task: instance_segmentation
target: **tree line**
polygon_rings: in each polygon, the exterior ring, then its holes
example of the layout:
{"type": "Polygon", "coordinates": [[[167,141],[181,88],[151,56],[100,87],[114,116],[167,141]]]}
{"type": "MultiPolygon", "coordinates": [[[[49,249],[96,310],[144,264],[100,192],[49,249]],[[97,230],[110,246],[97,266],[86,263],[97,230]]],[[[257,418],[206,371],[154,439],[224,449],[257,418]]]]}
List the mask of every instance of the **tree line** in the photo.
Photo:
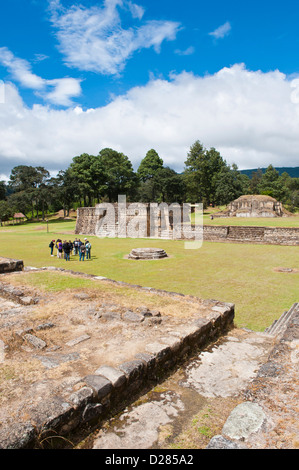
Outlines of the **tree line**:
{"type": "Polygon", "coordinates": [[[154,149],[150,149],[141,160],[138,170],[134,171],[132,163],[126,155],[110,148],[102,149],[97,155],[83,154],[74,157],[68,168],[60,171],[54,178],[47,169],[41,166],[20,165],[13,168],[8,182],[0,181],[0,222],[11,219],[16,212],[22,212],[27,219],[38,218],[45,219],[47,213],[55,212],[62,209],[67,216],[70,209],[82,206],[88,207],[100,202],[117,202],[119,195],[125,194],[128,201],[179,203],[203,203],[203,207],[225,205],[242,195],[249,194],[263,194],[271,196],[283,203],[289,210],[296,212],[299,208],[299,178],[292,178],[286,173],[281,174],[270,164],[264,173],[260,170],[254,171],[250,177],[241,173],[235,164],[229,165],[215,148],[206,149],[198,139],[190,148],[186,158],[184,171],[179,173],[164,164],[163,160],[154,149]]]}

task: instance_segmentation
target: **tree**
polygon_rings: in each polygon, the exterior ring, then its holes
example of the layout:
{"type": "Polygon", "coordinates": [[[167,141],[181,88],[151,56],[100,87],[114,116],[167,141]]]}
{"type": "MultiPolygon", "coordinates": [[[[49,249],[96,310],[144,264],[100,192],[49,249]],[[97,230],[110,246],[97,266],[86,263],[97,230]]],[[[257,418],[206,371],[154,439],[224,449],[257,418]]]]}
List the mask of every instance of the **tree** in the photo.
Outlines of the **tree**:
{"type": "Polygon", "coordinates": [[[259,184],[258,187],[260,194],[268,195],[272,197],[274,197],[273,191],[275,186],[279,178],[279,172],[270,164],[267,168],[264,174],[263,174],[259,184]]]}
{"type": "Polygon", "coordinates": [[[39,216],[39,203],[41,202],[42,206],[43,216],[44,219],[44,208],[48,198],[47,185],[49,180],[50,174],[48,170],[41,166],[35,167],[23,165],[13,167],[10,177],[9,184],[8,184],[13,193],[26,193],[26,202],[29,197],[31,201],[32,217],[34,212],[34,204],[36,208],[37,219],[39,216]]]}
{"type": "Polygon", "coordinates": [[[56,178],[52,178],[50,182],[51,202],[54,206],[56,210],[63,208],[65,216],[68,216],[71,208],[75,200],[78,195],[78,187],[77,180],[74,175],[73,176],[69,168],[64,171],[63,170],[58,173],[56,178]]]}
{"type": "Polygon", "coordinates": [[[4,181],[0,181],[0,200],[5,200],[6,198],[6,185],[4,181]]]}
{"type": "Polygon", "coordinates": [[[223,167],[220,171],[215,178],[216,189],[215,194],[215,198],[216,204],[221,205],[227,204],[232,201],[244,194],[248,192],[249,183],[249,179],[246,175],[242,175],[238,170],[237,165],[233,164],[232,167],[228,166],[223,167]]]}
{"type": "Polygon", "coordinates": [[[104,148],[99,153],[99,157],[102,167],[104,170],[104,183],[101,188],[104,192],[110,202],[116,202],[118,199],[118,195],[125,194],[129,199],[134,197],[136,195],[138,186],[138,179],[136,174],[134,171],[131,163],[127,156],[110,148],[104,148]]]}
{"type": "Polygon", "coordinates": [[[259,194],[259,187],[263,174],[262,170],[259,168],[257,171],[253,172],[252,171],[251,178],[249,188],[249,193],[252,194],[259,194]]]}
{"type": "Polygon", "coordinates": [[[11,217],[14,215],[14,211],[13,207],[9,204],[9,202],[4,200],[0,200],[0,221],[1,227],[3,222],[3,221],[7,221],[11,217]]]}
{"type": "Polygon", "coordinates": [[[217,176],[222,169],[225,168],[226,164],[218,151],[214,148],[208,150],[204,148],[200,141],[196,141],[190,148],[185,165],[184,177],[186,185],[187,197],[187,202],[193,202],[191,203],[202,202],[207,205],[216,203],[215,202],[217,176]]]}
{"type": "Polygon", "coordinates": [[[84,153],[79,156],[74,157],[72,162],[69,168],[70,176],[76,179],[78,188],[78,192],[83,199],[84,206],[91,206],[92,204],[93,189],[94,183],[94,178],[92,170],[93,164],[96,158],[97,157],[84,153]]]}
{"type": "Polygon", "coordinates": [[[159,195],[158,202],[162,202],[173,203],[175,202],[180,203],[184,203],[185,190],[185,186],[184,181],[182,175],[178,174],[172,169],[168,167],[163,167],[157,171],[154,178],[156,182],[157,191],[159,195]]]}
{"type": "Polygon", "coordinates": [[[156,175],[157,171],[161,170],[163,167],[163,161],[159,156],[157,152],[153,149],[152,149],[147,152],[146,156],[142,159],[138,169],[137,174],[142,181],[144,182],[148,180],[153,178],[156,175]]]}

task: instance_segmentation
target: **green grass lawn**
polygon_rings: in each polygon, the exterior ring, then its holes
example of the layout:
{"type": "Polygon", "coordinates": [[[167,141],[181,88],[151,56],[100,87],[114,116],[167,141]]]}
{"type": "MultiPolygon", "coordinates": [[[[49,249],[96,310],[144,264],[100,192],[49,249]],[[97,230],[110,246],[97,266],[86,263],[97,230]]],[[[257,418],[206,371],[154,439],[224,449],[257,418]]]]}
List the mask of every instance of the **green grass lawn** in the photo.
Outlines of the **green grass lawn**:
{"type": "MultiPolygon", "coordinates": [[[[185,249],[184,241],[119,238],[113,239],[107,238],[89,237],[92,244],[92,257],[90,261],[79,262],[78,257],[72,256],[70,263],[50,256],[49,242],[53,238],[74,239],[75,221],[58,221],[52,220],[48,225],[40,222],[15,226],[0,227],[0,256],[23,259],[25,266],[55,266],[102,276],[130,283],[194,295],[206,299],[210,298],[235,303],[235,322],[237,326],[262,331],[294,303],[299,301],[299,273],[280,273],[273,271],[277,267],[299,268],[299,252],[298,247],[208,242],[204,242],[200,249],[185,249]],[[154,261],[138,261],[125,259],[131,250],[138,247],[157,247],[165,249],[170,258],[154,261]]],[[[65,282],[68,287],[66,276],[65,282]]]]}

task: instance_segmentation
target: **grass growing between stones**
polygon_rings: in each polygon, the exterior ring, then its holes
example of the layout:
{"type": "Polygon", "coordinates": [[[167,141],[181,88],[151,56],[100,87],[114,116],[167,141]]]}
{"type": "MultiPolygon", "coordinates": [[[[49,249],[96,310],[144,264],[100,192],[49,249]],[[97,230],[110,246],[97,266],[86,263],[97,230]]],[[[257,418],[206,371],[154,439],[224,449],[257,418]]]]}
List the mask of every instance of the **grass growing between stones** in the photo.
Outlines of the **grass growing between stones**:
{"type": "MultiPolygon", "coordinates": [[[[92,244],[92,260],[78,261],[78,256],[72,256],[70,263],[50,256],[49,243],[52,238],[74,239],[74,221],[56,222],[50,223],[48,228],[40,223],[0,229],[0,255],[24,260],[25,266],[54,266],[106,277],[120,281],[197,296],[204,299],[214,299],[234,303],[236,312],[235,319],[236,326],[249,328],[261,332],[298,300],[299,273],[283,273],[275,272],[276,267],[299,268],[299,260],[298,247],[284,246],[204,242],[200,249],[185,249],[184,241],[143,239],[117,239],[89,237],[92,244]],[[163,248],[170,258],[158,260],[137,261],[125,259],[132,248],[151,247],[163,248]]],[[[42,280],[47,288],[58,291],[64,288],[89,288],[92,281],[82,279],[62,280],[53,277],[42,280]]]]}

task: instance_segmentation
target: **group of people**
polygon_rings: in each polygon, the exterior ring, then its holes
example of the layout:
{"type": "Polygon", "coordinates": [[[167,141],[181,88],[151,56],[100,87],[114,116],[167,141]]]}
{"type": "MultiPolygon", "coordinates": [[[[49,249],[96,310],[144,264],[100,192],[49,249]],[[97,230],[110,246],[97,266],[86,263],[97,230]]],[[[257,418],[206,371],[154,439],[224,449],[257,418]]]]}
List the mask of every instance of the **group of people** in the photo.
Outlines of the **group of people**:
{"type": "Polygon", "coordinates": [[[79,261],[86,259],[91,259],[91,244],[86,237],[83,242],[79,239],[75,238],[74,242],[65,240],[63,241],[60,239],[55,240],[51,240],[49,245],[51,256],[54,256],[54,247],[57,251],[57,257],[61,259],[63,258],[67,261],[70,261],[71,254],[75,255],[79,255],[79,261]]]}

